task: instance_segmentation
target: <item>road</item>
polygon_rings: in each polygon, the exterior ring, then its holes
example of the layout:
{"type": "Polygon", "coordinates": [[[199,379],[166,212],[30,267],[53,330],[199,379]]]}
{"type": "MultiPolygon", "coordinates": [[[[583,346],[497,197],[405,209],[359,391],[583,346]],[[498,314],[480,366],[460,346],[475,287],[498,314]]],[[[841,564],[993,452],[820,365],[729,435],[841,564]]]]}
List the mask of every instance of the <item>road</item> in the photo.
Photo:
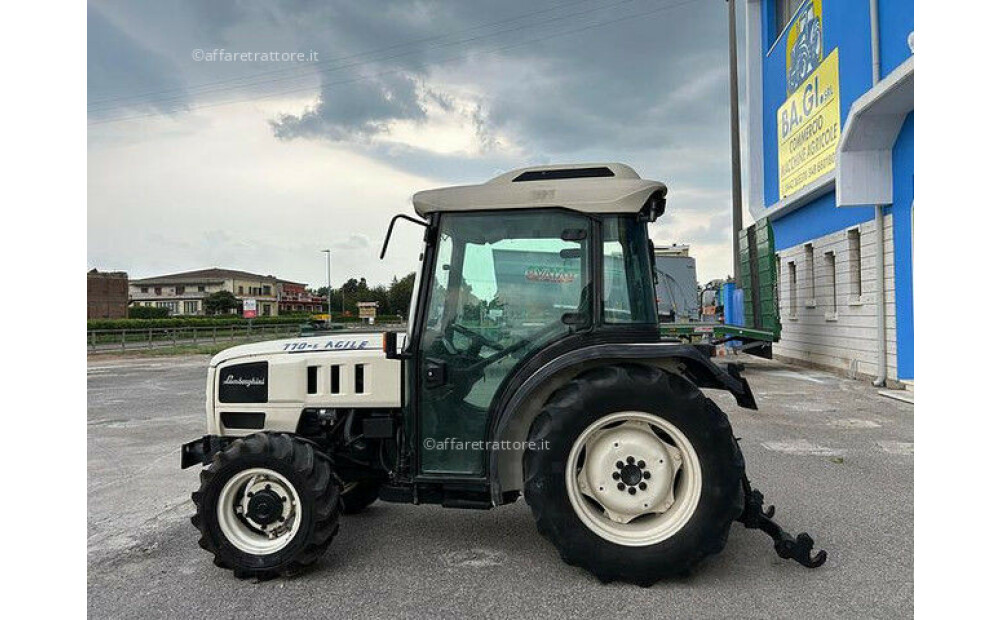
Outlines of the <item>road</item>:
{"type": "Polygon", "coordinates": [[[766,536],[734,524],[726,550],[702,563],[692,576],[645,589],[625,584],[603,585],[582,570],[564,565],[553,548],[538,535],[524,501],[490,511],[466,511],[378,502],[363,514],[345,518],[328,553],[306,574],[259,583],[239,580],[212,565],[210,556],[200,549],[188,518],[194,509],[188,497],[198,484],[197,469],[179,470],[179,444],[204,434],[204,374],[207,356],[148,359],[89,359],[88,373],[88,609],[93,618],[260,617],[464,617],[795,618],[913,617],[913,405],[882,397],[869,384],[741,356],[761,408],[756,413],[738,408],[728,393],[710,392],[730,416],[747,461],[750,478],[777,507],[777,519],[790,531],[808,530],[831,557],[825,566],[812,571],[776,557],[766,536]]]}

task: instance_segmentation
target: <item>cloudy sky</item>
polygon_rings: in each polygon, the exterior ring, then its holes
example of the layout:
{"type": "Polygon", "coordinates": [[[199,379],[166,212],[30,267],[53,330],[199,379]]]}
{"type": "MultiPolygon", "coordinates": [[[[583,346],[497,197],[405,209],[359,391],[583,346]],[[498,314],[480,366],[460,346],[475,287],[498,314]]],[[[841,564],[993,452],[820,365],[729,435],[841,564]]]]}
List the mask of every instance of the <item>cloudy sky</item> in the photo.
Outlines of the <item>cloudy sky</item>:
{"type": "Polygon", "coordinates": [[[132,278],[216,266],[271,274],[319,286],[326,282],[325,247],[333,250],[333,282],[361,276],[380,283],[415,269],[420,232],[403,226],[385,262],[376,257],[390,215],[413,211],[408,198],[419,189],[481,182],[506,170],[532,164],[617,160],[632,165],[643,177],[665,181],[669,188],[667,212],[651,229],[657,243],[688,243],[698,261],[699,281],[727,275],[731,262],[726,4],[721,0],[512,0],[497,2],[418,0],[380,1],[247,0],[202,2],[165,0],[157,3],[90,1],[88,11],[88,268],[127,270],[132,278]],[[235,59],[238,53],[302,53],[301,59],[235,59]]]}

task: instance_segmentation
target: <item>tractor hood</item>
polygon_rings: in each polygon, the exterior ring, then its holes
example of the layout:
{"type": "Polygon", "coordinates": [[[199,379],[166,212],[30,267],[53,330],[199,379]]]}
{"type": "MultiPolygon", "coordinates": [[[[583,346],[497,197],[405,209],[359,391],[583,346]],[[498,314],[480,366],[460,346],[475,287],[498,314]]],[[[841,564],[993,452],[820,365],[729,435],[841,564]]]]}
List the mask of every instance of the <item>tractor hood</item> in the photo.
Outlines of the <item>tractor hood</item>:
{"type": "Polygon", "coordinates": [[[223,363],[240,358],[267,356],[278,354],[301,354],[315,352],[335,353],[339,351],[373,351],[382,352],[382,332],[362,332],[350,331],[338,334],[311,336],[260,342],[236,346],[225,350],[215,355],[209,364],[213,368],[223,363]]]}

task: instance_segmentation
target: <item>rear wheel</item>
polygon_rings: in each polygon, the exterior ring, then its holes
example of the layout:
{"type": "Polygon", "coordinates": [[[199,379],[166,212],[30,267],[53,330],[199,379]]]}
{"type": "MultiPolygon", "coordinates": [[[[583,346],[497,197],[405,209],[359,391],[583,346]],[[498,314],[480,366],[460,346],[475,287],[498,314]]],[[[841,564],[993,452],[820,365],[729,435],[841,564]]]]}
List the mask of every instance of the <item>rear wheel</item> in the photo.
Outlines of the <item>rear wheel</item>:
{"type": "Polygon", "coordinates": [[[316,454],[311,446],[288,435],[259,433],[236,441],[215,456],[213,463],[201,472],[201,488],[191,496],[197,508],[191,521],[202,534],[198,544],[214,555],[216,565],[233,570],[237,577],[270,577],[286,571],[294,571],[314,562],[326,550],[337,531],[340,505],[340,485],[327,460],[316,454]]]}
{"type": "Polygon", "coordinates": [[[688,380],[656,368],[637,365],[619,365],[587,371],[553,394],[532,426],[529,438],[539,448],[524,453],[525,495],[540,532],[556,545],[566,563],[583,567],[605,581],[617,579],[647,585],[666,577],[686,573],[705,556],[722,551],[732,522],[741,513],[743,461],[726,416],[688,380]]]}

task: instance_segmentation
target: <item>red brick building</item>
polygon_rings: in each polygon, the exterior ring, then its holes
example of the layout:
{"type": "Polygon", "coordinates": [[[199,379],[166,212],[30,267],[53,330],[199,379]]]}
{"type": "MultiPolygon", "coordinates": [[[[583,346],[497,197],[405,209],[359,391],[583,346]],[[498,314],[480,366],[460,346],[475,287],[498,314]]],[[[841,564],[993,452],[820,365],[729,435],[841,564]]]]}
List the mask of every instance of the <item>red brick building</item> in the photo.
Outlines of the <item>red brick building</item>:
{"type": "Polygon", "coordinates": [[[87,273],[87,319],[119,319],[127,317],[127,309],[129,302],[129,293],[128,276],[126,272],[103,272],[93,269],[87,273]]]}
{"type": "Polygon", "coordinates": [[[321,313],[326,299],[312,295],[306,290],[305,284],[278,280],[278,298],[279,314],[286,314],[307,312],[312,313],[321,313]]]}

